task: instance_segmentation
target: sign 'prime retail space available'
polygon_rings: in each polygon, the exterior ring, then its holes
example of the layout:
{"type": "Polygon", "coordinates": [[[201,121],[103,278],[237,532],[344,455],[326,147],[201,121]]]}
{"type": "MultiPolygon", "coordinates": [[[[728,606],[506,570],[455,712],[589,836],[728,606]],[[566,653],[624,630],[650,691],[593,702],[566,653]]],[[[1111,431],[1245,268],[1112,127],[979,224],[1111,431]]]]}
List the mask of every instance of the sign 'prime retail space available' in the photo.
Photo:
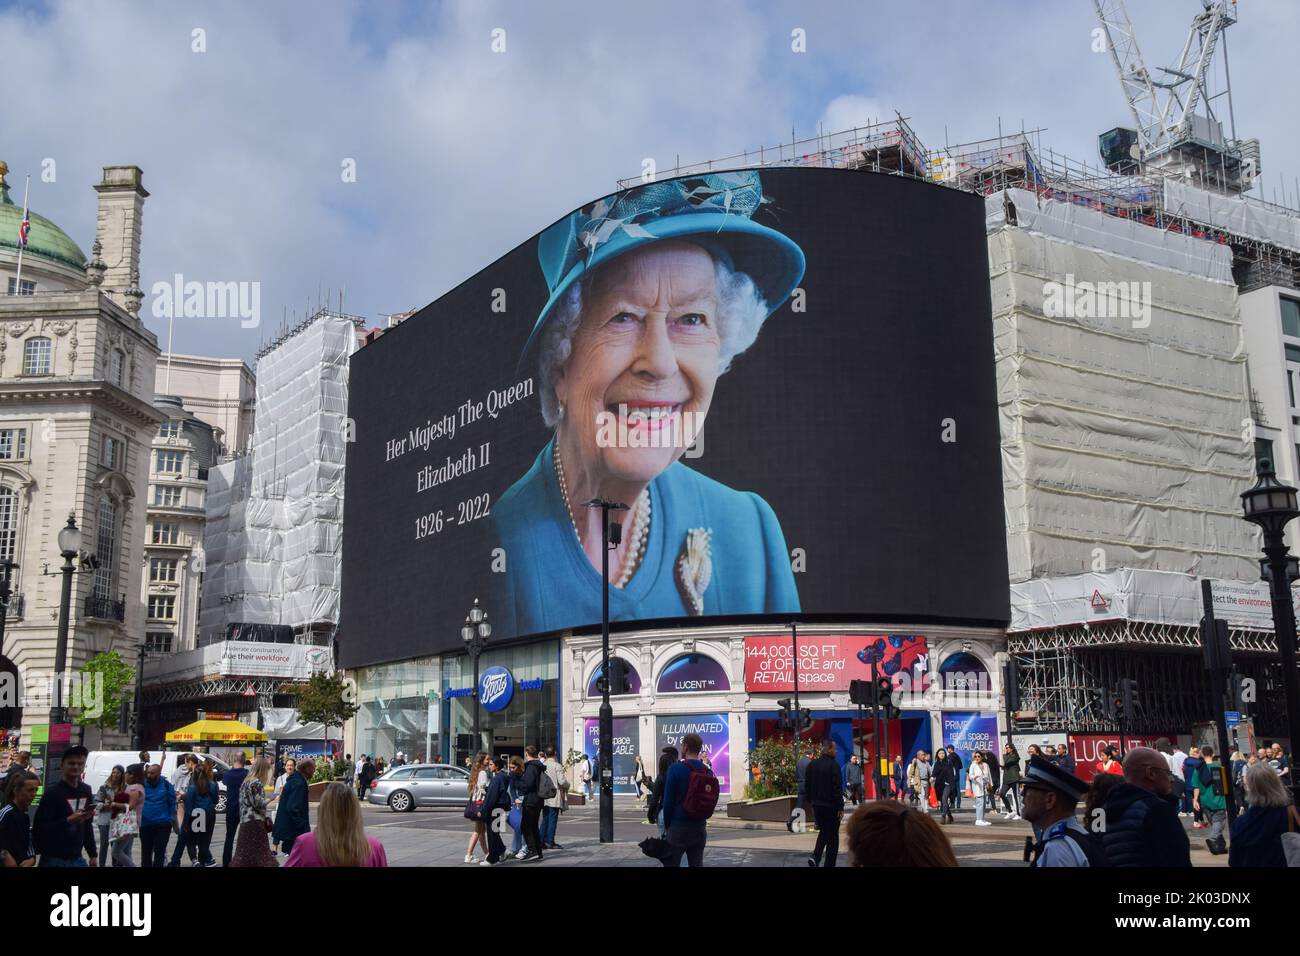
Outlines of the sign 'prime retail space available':
{"type": "MultiPolygon", "coordinates": [[[[466,601],[479,596],[498,641],[599,626],[601,619],[600,551],[585,540],[600,529],[584,502],[613,496],[622,503],[623,543],[611,554],[610,620],[658,625],[743,620],[774,631],[801,614],[1004,624],[1009,618],[1000,441],[994,366],[969,359],[993,351],[984,204],[980,197],[891,177],[834,169],[776,168],[706,173],[637,185],[561,215],[557,222],[352,355],[348,384],[355,439],[347,443],[346,494],[349,524],[366,530],[343,549],[340,665],[350,668],[462,649],[457,630],[428,624],[463,619],[466,601]],[[652,333],[662,375],[644,375],[644,349],[652,333]],[[927,501],[920,512],[897,503],[927,501]]],[[[809,686],[842,690],[864,671],[857,647],[808,653],[809,686]]],[[[771,666],[748,671],[756,690],[780,690],[788,683],[771,666]]]]}

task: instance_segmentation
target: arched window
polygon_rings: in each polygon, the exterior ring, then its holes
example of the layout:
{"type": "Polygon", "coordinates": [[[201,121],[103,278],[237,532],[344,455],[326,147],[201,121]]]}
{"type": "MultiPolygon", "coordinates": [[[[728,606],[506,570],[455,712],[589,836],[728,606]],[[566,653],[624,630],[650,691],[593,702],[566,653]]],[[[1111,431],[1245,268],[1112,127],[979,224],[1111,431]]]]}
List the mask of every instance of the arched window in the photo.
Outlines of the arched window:
{"type": "Polygon", "coordinates": [[[24,346],[23,375],[47,375],[52,373],[52,341],[47,337],[37,337],[27,339],[24,346]]]}
{"type": "Polygon", "coordinates": [[[116,503],[107,496],[101,499],[97,517],[96,540],[96,554],[99,564],[94,573],[93,597],[102,600],[113,600],[114,558],[116,547],[116,503]]]}
{"type": "Polygon", "coordinates": [[[19,493],[10,487],[0,487],[0,561],[13,561],[15,557],[20,511],[19,493]]]}
{"type": "Polygon", "coordinates": [[[661,671],[657,684],[657,693],[678,693],[726,691],[730,689],[729,679],[722,665],[704,654],[689,653],[676,657],[661,671]]]}
{"type": "MultiPolygon", "coordinates": [[[[611,696],[622,696],[639,694],[641,689],[641,681],[639,673],[633,665],[624,659],[619,658],[621,663],[610,668],[617,677],[621,668],[622,674],[620,685],[611,687],[611,696]]],[[[586,696],[595,698],[602,696],[598,681],[602,675],[603,667],[597,666],[589,681],[586,696]]],[[[617,659],[611,656],[611,660],[617,659]]]]}

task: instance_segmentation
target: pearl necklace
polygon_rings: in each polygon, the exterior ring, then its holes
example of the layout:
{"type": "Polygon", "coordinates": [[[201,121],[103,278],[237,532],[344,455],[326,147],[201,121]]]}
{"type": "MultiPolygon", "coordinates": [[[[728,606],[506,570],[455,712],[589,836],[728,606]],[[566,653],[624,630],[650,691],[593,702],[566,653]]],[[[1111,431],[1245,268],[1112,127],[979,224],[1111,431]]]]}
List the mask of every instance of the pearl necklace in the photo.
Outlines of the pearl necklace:
{"type": "MultiPolygon", "coordinates": [[[[638,568],[645,553],[651,521],[651,501],[647,487],[641,492],[632,508],[632,520],[625,557],[618,579],[610,583],[616,588],[622,589],[628,584],[638,568]]],[[[582,545],[581,537],[573,514],[557,443],[553,447],[553,465],[564,503],[580,549],[582,545]]]]}

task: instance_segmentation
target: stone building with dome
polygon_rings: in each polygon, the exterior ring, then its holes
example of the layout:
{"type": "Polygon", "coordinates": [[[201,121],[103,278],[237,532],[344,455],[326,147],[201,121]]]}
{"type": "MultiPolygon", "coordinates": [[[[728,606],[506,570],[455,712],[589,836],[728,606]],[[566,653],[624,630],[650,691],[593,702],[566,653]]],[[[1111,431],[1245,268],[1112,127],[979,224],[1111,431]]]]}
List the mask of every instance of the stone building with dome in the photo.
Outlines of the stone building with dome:
{"type": "MultiPolygon", "coordinates": [[[[145,294],[139,289],[142,210],[147,194],[138,166],[108,166],[96,186],[98,210],[90,257],[58,226],[32,209],[27,246],[19,250],[19,228],[23,214],[0,162],[0,448],[0,576],[10,579],[0,647],[0,730],[26,749],[34,727],[50,721],[62,586],[59,533],[72,519],[80,531],[80,560],[74,561],[65,674],[77,674],[90,657],[114,649],[133,665],[147,626],[141,572],[146,532],[146,502],[152,446],[165,416],[154,407],[155,369],[161,350],[139,316],[145,294]]],[[[128,745],[125,734],[74,727],[73,738],[93,747],[128,745]]],[[[30,201],[39,209],[42,193],[38,187],[30,201]]]]}

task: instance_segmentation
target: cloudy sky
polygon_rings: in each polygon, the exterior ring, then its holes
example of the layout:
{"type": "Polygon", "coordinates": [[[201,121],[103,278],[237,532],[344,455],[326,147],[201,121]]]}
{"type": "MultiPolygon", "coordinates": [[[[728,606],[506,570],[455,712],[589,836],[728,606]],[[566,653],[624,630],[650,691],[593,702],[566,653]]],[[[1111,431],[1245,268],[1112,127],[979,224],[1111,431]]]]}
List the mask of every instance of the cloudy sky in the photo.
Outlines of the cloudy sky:
{"type": "MultiPolygon", "coordinates": [[[[76,0],[0,0],[5,92],[0,105],[0,150],[20,200],[23,174],[33,173],[31,207],[60,224],[87,252],[93,239],[96,183],[104,164],[139,164],[151,195],[145,208],[142,288],[181,272],[187,280],[261,282],[261,327],[244,329],[237,319],[179,319],[175,331],[175,351],[252,358],[285,315],[302,315],[330,290],[346,289],[345,308],[378,325],[382,315],[424,305],[573,208],[611,189],[652,157],[660,169],[786,141],[903,113],[930,147],[994,136],[998,129],[1042,128],[1041,145],[1096,164],[1095,134],[1130,121],[1108,54],[1092,52],[1093,6],[1086,0],[931,0],[927,2],[618,2],[539,0],[390,3],[333,1],[205,4],[76,0]],[[56,160],[56,182],[40,182],[42,160],[56,160]],[[791,51],[791,31],[805,30],[807,52],[791,51]],[[492,51],[496,29],[504,30],[504,52],[492,51]],[[194,30],[202,29],[206,52],[195,52],[194,30]],[[343,181],[348,160],[355,161],[356,182],[343,181]]],[[[1300,37],[1300,4],[1290,0],[1242,0],[1239,23],[1228,31],[1238,136],[1261,138],[1265,198],[1296,197],[1300,160],[1300,124],[1289,79],[1300,37]]],[[[1151,66],[1174,62],[1200,0],[1128,0],[1142,50],[1151,66]]],[[[165,349],[166,322],[147,317],[165,349]]]]}

